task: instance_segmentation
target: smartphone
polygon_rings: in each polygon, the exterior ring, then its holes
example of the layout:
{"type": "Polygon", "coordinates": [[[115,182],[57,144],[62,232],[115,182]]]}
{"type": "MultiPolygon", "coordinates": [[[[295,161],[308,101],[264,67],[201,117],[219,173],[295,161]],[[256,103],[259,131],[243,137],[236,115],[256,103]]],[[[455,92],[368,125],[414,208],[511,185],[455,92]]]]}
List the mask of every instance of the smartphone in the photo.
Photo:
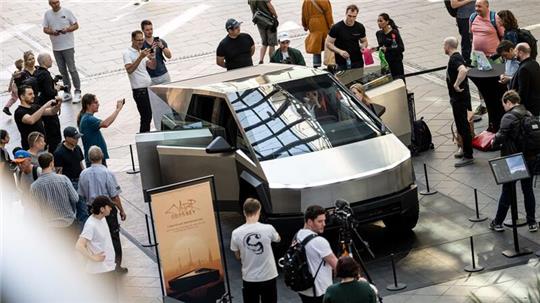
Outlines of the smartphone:
{"type": "Polygon", "coordinates": [[[160,40],[159,37],[154,37],[153,41],[154,39],[154,42],[158,42],[160,40]]]}
{"type": "Polygon", "coordinates": [[[122,104],[125,105],[125,98],[122,99],[122,104]]]}

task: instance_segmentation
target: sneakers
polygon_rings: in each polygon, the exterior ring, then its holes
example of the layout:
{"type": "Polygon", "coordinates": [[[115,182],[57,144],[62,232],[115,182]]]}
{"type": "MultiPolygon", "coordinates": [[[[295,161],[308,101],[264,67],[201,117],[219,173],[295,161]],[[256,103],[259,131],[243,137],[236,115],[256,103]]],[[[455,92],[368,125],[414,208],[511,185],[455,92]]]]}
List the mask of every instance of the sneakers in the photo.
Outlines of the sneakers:
{"type": "Polygon", "coordinates": [[[487,113],[487,108],[484,106],[480,105],[475,109],[474,114],[477,115],[483,115],[487,113]]]}
{"type": "Polygon", "coordinates": [[[528,225],[529,231],[530,232],[537,232],[538,230],[538,224],[539,223],[535,222],[533,223],[532,223],[528,225]]]}
{"type": "Polygon", "coordinates": [[[464,157],[464,153],[462,148],[460,147],[459,147],[457,152],[454,154],[454,158],[459,159],[463,158],[464,157]]]}
{"type": "Polygon", "coordinates": [[[81,91],[79,90],[75,90],[74,95],[74,97],[72,103],[80,103],[81,101],[81,91]]]}
{"type": "Polygon", "coordinates": [[[495,224],[494,220],[493,222],[492,220],[489,225],[489,229],[490,229],[497,232],[504,232],[505,229],[504,228],[502,224],[495,224]]]}
{"type": "Polygon", "coordinates": [[[115,271],[117,273],[122,274],[126,274],[128,271],[128,269],[124,267],[118,266],[116,266],[115,271]]]}
{"type": "Polygon", "coordinates": [[[475,122],[475,123],[480,121],[482,120],[482,116],[480,115],[478,115],[474,114],[473,117],[473,122],[475,122]]]}
{"type": "Polygon", "coordinates": [[[463,167],[474,163],[474,159],[472,158],[467,158],[463,157],[462,159],[454,164],[454,166],[458,168],[459,167],[463,167]]]}
{"type": "Polygon", "coordinates": [[[66,102],[71,101],[72,97],[70,93],[66,92],[64,92],[63,97],[63,102],[66,102]]]}
{"type": "Polygon", "coordinates": [[[8,107],[5,107],[4,106],[3,111],[6,115],[11,116],[12,114],[9,109],[8,107]]]}

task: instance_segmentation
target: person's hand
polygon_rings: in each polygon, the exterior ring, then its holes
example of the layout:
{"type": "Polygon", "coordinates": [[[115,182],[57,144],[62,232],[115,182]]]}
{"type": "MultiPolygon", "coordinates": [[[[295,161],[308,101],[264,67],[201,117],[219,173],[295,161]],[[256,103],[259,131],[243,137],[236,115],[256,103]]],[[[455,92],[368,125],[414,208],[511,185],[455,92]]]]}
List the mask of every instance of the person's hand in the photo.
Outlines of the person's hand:
{"type": "Polygon", "coordinates": [[[162,41],[160,40],[158,40],[157,43],[157,47],[160,47],[158,48],[163,49],[164,47],[164,45],[162,41]]]}
{"type": "Polygon", "coordinates": [[[145,57],[148,57],[151,53],[151,49],[149,48],[145,48],[147,49],[142,49],[139,54],[139,56],[141,59],[145,57]]]}
{"type": "Polygon", "coordinates": [[[104,252],[100,252],[100,253],[92,255],[91,258],[93,261],[98,262],[103,262],[105,260],[105,256],[104,252]]]}
{"type": "Polygon", "coordinates": [[[117,110],[121,110],[123,107],[125,103],[125,98],[123,99],[117,100],[116,107],[117,110]]]}
{"type": "Polygon", "coordinates": [[[342,51],[338,54],[341,54],[339,55],[345,59],[350,58],[350,57],[349,53],[345,51],[342,51]]]}
{"type": "Polygon", "coordinates": [[[387,49],[386,46],[381,46],[380,49],[382,52],[386,52],[387,49]]]}
{"type": "Polygon", "coordinates": [[[454,89],[455,91],[460,93],[464,91],[464,89],[460,88],[459,85],[454,85],[454,89]]]}
{"type": "Polygon", "coordinates": [[[120,211],[120,215],[121,221],[125,221],[127,217],[124,211],[120,211]]]}
{"type": "Polygon", "coordinates": [[[55,103],[54,107],[55,105],[55,107],[59,107],[61,104],[63,100],[63,98],[59,96],[56,96],[54,101],[55,103]]]}
{"type": "Polygon", "coordinates": [[[43,106],[47,109],[55,106],[56,104],[56,100],[54,99],[55,100],[50,100],[46,103],[43,106]]]}
{"type": "Polygon", "coordinates": [[[499,83],[503,84],[507,84],[509,81],[510,79],[511,78],[503,74],[501,75],[500,76],[499,83]]]}

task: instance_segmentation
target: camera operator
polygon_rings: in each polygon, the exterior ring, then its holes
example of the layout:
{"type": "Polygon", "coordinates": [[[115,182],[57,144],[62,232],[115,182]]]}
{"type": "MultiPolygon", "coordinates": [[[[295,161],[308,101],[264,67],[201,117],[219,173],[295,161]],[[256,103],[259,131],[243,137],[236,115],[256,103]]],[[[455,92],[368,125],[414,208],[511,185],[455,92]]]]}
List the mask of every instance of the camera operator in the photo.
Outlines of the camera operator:
{"type": "Polygon", "coordinates": [[[325,209],[317,205],[312,205],[307,208],[304,215],[305,224],[303,229],[299,230],[296,236],[296,241],[300,242],[309,236],[315,235],[305,246],[306,255],[309,265],[310,272],[314,278],[314,287],[298,293],[303,303],[322,303],[327,288],[333,283],[332,276],[332,270],[336,268],[337,259],[331,249],[329,242],[324,238],[318,235],[323,233],[326,223],[326,214],[325,209]]]}
{"type": "MultiPolygon", "coordinates": [[[[62,78],[60,76],[53,79],[48,69],[52,66],[53,61],[49,53],[40,53],[37,58],[39,66],[37,68],[35,75],[37,81],[36,104],[40,107],[42,106],[50,100],[54,100],[57,96],[56,82],[62,78]]],[[[42,118],[45,129],[45,140],[48,144],[48,152],[53,153],[62,140],[60,126],[60,122],[57,114],[49,116],[45,116],[42,118]]]]}
{"type": "Polygon", "coordinates": [[[336,270],[336,277],[340,278],[340,282],[332,285],[328,288],[324,296],[324,303],[377,303],[377,294],[373,287],[369,283],[368,281],[361,277],[359,264],[350,256],[343,256],[338,259],[336,270]]]}
{"type": "Polygon", "coordinates": [[[301,52],[295,48],[289,47],[290,43],[290,39],[287,32],[281,32],[278,37],[279,43],[279,47],[273,54],[270,59],[270,62],[275,63],[291,64],[296,65],[300,65],[305,66],[306,64],[301,52]]]}

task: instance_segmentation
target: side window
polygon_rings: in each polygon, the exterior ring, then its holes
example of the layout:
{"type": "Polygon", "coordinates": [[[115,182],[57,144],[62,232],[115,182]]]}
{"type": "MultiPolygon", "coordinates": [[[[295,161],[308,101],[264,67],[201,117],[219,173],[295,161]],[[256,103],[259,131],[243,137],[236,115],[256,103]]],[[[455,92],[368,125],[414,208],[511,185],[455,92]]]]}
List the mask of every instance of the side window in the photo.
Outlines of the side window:
{"type": "Polygon", "coordinates": [[[225,137],[225,138],[229,144],[242,150],[248,156],[253,159],[251,152],[247,144],[238,128],[238,126],[226,102],[223,98],[201,95],[193,95],[186,115],[220,126],[224,129],[224,134],[218,134],[225,137]]]}

